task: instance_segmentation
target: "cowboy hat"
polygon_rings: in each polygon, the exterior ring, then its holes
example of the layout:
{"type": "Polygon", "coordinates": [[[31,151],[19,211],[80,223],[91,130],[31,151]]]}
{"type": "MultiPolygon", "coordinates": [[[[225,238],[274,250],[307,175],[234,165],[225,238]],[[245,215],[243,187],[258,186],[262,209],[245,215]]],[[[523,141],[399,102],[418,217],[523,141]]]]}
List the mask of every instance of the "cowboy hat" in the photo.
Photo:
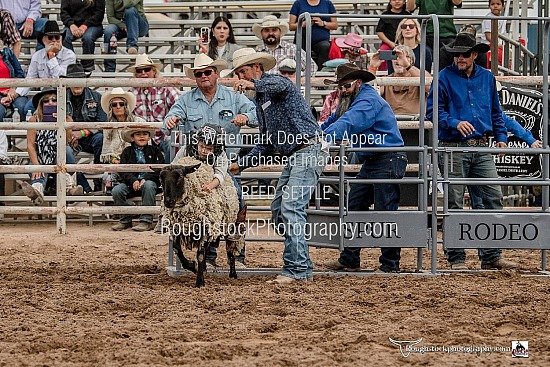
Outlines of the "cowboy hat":
{"type": "Polygon", "coordinates": [[[163,65],[159,63],[154,63],[150,57],[146,54],[141,54],[137,56],[135,61],[135,65],[130,67],[127,69],[131,72],[135,72],[136,68],[145,67],[151,66],[157,68],[155,69],[160,69],[163,65]]]}
{"type": "Polygon", "coordinates": [[[345,38],[337,38],[335,39],[335,43],[338,47],[343,48],[352,48],[356,49],[365,50],[366,52],[366,49],[362,47],[363,40],[361,36],[357,34],[353,33],[348,33],[345,38]]]}
{"type": "Polygon", "coordinates": [[[66,75],[60,75],[61,78],[89,78],[91,74],[91,72],[85,72],[83,67],[81,63],[77,63],[69,65],[67,67],[66,75]]]}
{"type": "Polygon", "coordinates": [[[186,76],[191,79],[195,79],[194,70],[202,69],[212,67],[219,71],[227,68],[227,61],[220,59],[215,61],[205,54],[201,53],[195,57],[193,67],[184,66],[186,76]]]}
{"type": "Polygon", "coordinates": [[[123,142],[124,141],[130,143],[132,142],[132,135],[138,132],[147,132],[151,138],[156,134],[156,130],[154,130],[143,128],[137,128],[133,129],[123,130],[122,135],[123,142]]]}
{"type": "Polygon", "coordinates": [[[51,20],[47,21],[44,27],[43,31],[41,31],[37,32],[37,42],[42,45],[44,46],[43,39],[44,36],[52,36],[56,35],[61,36],[61,34],[59,26],[57,22],[58,21],[51,20]]]}
{"type": "Polygon", "coordinates": [[[46,87],[32,97],[32,103],[35,109],[38,108],[39,103],[42,97],[48,94],[53,94],[57,96],[57,89],[52,87],[46,87]]]}
{"type": "Polygon", "coordinates": [[[257,52],[251,48],[242,48],[235,51],[233,55],[233,64],[234,68],[230,71],[233,72],[240,67],[246,65],[257,63],[262,64],[265,72],[273,68],[277,63],[274,57],[267,53],[261,52],[257,52]]]}
{"type": "Polygon", "coordinates": [[[445,46],[446,51],[453,53],[466,53],[472,51],[479,53],[484,53],[489,51],[490,49],[489,45],[481,43],[476,43],[476,40],[470,35],[466,33],[459,33],[456,37],[454,43],[453,41],[452,46],[446,45],[445,46]]]}
{"type": "Polygon", "coordinates": [[[252,31],[259,39],[263,39],[261,34],[262,28],[279,28],[281,32],[281,38],[289,31],[289,26],[287,22],[283,21],[279,21],[275,15],[268,15],[263,18],[262,23],[256,23],[252,25],[252,31]]]}
{"type": "Polygon", "coordinates": [[[101,101],[101,105],[104,111],[107,112],[110,110],[110,103],[112,99],[117,98],[121,98],[127,101],[129,110],[131,113],[135,109],[136,105],[136,99],[133,93],[129,92],[125,92],[121,87],[116,87],[111,90],[113,91],[108,91],[102,96],[101,101]]]}
{"type": "Polygon", "coordinates": [[[356,79],[360,79],[366,83],[376,79],[375,75],[365,70],[360,69],[358,66],[352,63],[344,63],[346,64],[339,65],[336,70],[336,80],[327,79],[323,80],[325,85],[335,85],[344,80],[356,79]]]}

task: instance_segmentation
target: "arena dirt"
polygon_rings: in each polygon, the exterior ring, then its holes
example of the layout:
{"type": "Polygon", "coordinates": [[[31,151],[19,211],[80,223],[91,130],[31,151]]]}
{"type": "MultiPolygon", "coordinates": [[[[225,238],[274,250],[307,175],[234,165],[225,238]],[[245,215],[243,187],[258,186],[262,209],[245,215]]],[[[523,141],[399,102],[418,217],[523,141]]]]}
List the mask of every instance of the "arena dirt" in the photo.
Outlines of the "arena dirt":
{"type": "MultiPolygon", "coordinates": [[[[90,226],[78,223],[68,224],[68,235],[57,235],[53,223],[14,224],[13,219],[0,223],[0,366],[144,366],[149,365],[240,366],[467,366],[550,365],[550,337],[548,332],[550,285],[548,278],[522,276],[540,267],[540,251],[507,251],[504,256],[520,263],[526,272],[492,272],[430,276],[317,277],[313,283],[298,283],[282,286],[267,284],[268,276],[249,277],[232,280],[219,276],[207,275],[205,289],[194,289],[194,275],[170,278],[164,269],[167,261],[167,237],[149,233],[111,232],[109,222],[90,226]],[[510,352],[456,353],[430,352],[402,357],[398,347],[389,342],[388,337],[401,341],[422,339],[421,346],[510,347],[512,340],[528,340],[529,359],[513,359],[510,352]]],[[[249,267],[281,267],[282,243],[252,243],[248,245],[249,267]]],[[[324,261],[337,258],[337,251],[312,249],[313,261],[318,269],[324,261]]],[[[405,270],[415,269],[416,250],[404,250],[402,266],[405,270]]],[[[363,267],[373,269],[380,250],[371,249],[364,252],[363,267]]],[[[479,268],[474,252],[468,251],[468,265],[479,268]]],[[[438,261],[440,268],[449,269],[440,253],[438,261]]],[[[431,260],[426,251],[425,267],[431,260]]]]}

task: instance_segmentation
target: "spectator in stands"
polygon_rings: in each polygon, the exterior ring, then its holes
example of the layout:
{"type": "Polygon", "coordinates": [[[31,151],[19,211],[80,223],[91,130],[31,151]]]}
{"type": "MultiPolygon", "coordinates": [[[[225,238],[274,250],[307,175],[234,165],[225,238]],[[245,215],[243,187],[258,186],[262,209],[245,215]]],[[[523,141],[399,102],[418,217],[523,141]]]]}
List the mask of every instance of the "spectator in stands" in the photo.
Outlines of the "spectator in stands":
{"type": "MultiPolygon", "coordinates": [[[[143,7],[143,0],[106,0],[106,9],[108,24],[104,31],[104,44],[109,44],[113,33],[118,40],[127,37],[126,44],[126,49],[129,54],[138,54],[138,38],[146,36],[149,30],[149,25],[143,7]]],[[[116,71],[116,60],[104,60],[105,71],[112,72],[116,71]]],[[[108,50],[103,51],[108,52],[108,50]]]]}
{"type": "Polygon", "coordinates": [[[0,9],[0,41],[4,43],[4,45],[13,47],[11,48],[16,57],[18,58],[21,50],[21,36],[15,24],[13,17],[10,12],[4,9],[0,9]]]}
{"type": "MultiPolygon", "coordinates": [[[[136,99],[133,93],[125,91],[119,87],[114,87],[112,91],[108,91],[101,97],[101,107],[107,114],[107,120],[110,122],[146,122],[143,118],[136,116],[133,112],[136,106],[136,99]]],[[[106,163],[115,164],[120,163],[120,157],[124,148],[129,145],[122,139],[123,129],[105,129],[103,132],[103,142],[101,156],[101,161],[106,163]]]]}
{"type": "MultiPolygon", "coordinates": [[[[165,117],[176,102],[180,95],[179,90],[175,87],[170,87],[154,86],[152,87],[131,87],[128,91],[134,94],[136,98],[136,109],[133,111],[135,115],[141,117],[149,122],[163,122],[165,117]]],[[[134,66],[127,69],[134,74],[135,78],[159,78],[161,74],[160,70],[162,65],[158,63],[154,63],[148,55],[142,54],[137,57],[134,66]]],[[[165,157],[166,163],[170,163],[170,136],[165,136],[161,129],[152,136],[152,143],[160,148],[165,157]]]]}
{"type": "MultiPolygon", "coordinates": [[[[492,35],[491,29],[491,25],[492,19],[496,17],[499,18],[504,7],[503,4],[503,0],[489,0],[489,6],[490,12],[486,16],[488,17],[482,21],[482,26],[483,42],[491,46],[492,35]]],[[[503,45],[503,41],[498,40],[498,35],[494,35],[497,39],[498,51],[498,64],[503,66],[503,51],[502,49],[503,45]]],[[[506,29],[507,20],[498,20],[498,34],[508,36],[506,29]]],[[[490,55],[492,50],[487,53],[487,68],[490,68],[490,55]]]]}
{"type": "MultiPolygon", "coordinates": [[[[421,60],[420,50],[421,32],[420,25],[416,19],[402,19],[398,26],[396,37],[396,44],[408,46],[414,53],[415,57],[415,61],[414,63],[417,68],[420,68],[420,58],[421,60]]],[[[432,49],[427,46],[425,50],[425,68],[427,72],[431,73],[433,60],[432,53],[432,49]]],[[[394,72],[392,63],[388,63],[388,75],[394,72]]]]}
{"type": "MultiPolygon", "coordinates": [[[[374,75],[364,70],[359,69],[356,65],[349,63],[338,67],[336,81],[329,80],[330,83],[337,83],[342,92],[339,106],[335,113],[330,116],[321,127],[330,140],[337,143],[343,141],[344,137],[363,136],[356,141],[365,143],[354,144],[355,148],[382,147],[395,147],[395,151],[382,153],[371,151],[357,153],[358,160],[363,166],[355,178],[362,179],[381,179],[380,183],[374,184],[352,184],[349,194],[349,211],[367,211],[373,203],[375,211],[393,211],[398,210],[400,195],[400,189],[399,184],[383,182],[384,179],[400,179],[404,176],[407,164],[406,153],[401,152],[399,148],[405,146],[398,128],[395,116],[388,103],[382,99],[376,90],[366,83],[375,79],[374,75]]],[[[343,270],[360,270],[360,248],[346,248],[340,255],[339,259],[324,264],[327,268],[338,271],[343,270]]],[[[383,272],[400,272],[400,248],[381,248],[380,265],[379,270],[383,272]]]]}
{"type": "MultiPolygon", "coordinates": [[[[73,51],[73,42],[77,39],[82,39],[82,50],[84,55],[93,55],[95,52],[95,42],[103,33],[103,28],[102,24],[105,11],[105,0],[61,0],[61,19],[65,27],[63,37],[63,46],[73,51]]],[[[94,71],[94,59],[81,61],[85,71],[94,71]]]]}
{"type": "Polygon", "coordinates": [[[207,54],[211,59],[216,60],[222,59],[226,61],[228,69],[232,69],[233,53],[243,47],[236,44],[235,36],[233,30],[233,28],[228,18],[223,16],[219,16],[214,19],[210,29],[209,42],[205,44],[202,39],[199,39],[199,44],[203,52],[207,54]]]}
{"type": "MultiPolygon", "coordinates": [[[[462,0],[409,0],[406,8],[410,13],[419,7],[419,15],[437,14],[438,15],[454,15],[454,7],[461,8],[462,6],[462,0]]],[[[457,33],[453,20],[454,19],[439,19],[439,44],[435,47],[441,47],[453,41],[457,33]]],[[[429,22],[427,28],[427,36],[426,41],[428,46],[433,50],[434,46],[434,31],[432,22],[429,22]]]]}
{"type": "MultiPolygon", "coordinates": [[[[275,15],[269,15],[264,18],[260,24],[253,24],[252,29],[254,34],[263,41],[263,45],[257,47],[256,51],[268,53],[276,59],[277,64],[273,68],[266,72],[270,74],[278,74],[278,65],[280,61],[288,58],[296,60],[296,46],[281,39],[288,32],[289,28],[287,23],[283,21],[279,21],[275,15]]],[[[304,71],[306,68],[306,60],[307,60],[305,52],[301,52],[301,67],[304,71]]],[[[313,60],[310,60],[311,66],[311,72],[314,73],[318,70],[317,65],[313,60]]]]}
{"type": "MultiPolygon", "coordinates": [[[[422,93],[419,86],[381,86],[379,92],[382,97],[387,101],[395,114],[406,114],[419,115],[420,98],[422,93]]],[[[394,72],[388,77],[421,77],[421,71],[415,65],[415,57],[414,53],[408,46],[402,45],[397,45],[394,49],[398,58],[392,61],[394,72]]],[[[370,68],[375,69],[381,64],[378,51],[372,57],[370,63],[370,68]]],[[[426,98],[431,85],[427,82],[424,92],[426,98]]],[[[431,77],[431,74],[425,71],[425,77],[431,77]]]]}
{"type": "MultiPolygon", "coordinates": [[[[494,76],[486,69],[475,65],[474,60],[478,54],[488,52],[489,46],[485,44],[477,44],[473,38],[465,34],[458,34],[452,46],[446,46],[448,51],[454,55],[454,64],[443,69],[439,74],[439,95],[433,96],[433,87],[428,95],[426,119],[432,120],[435,114],[438,114],[439,124],[438,134],[440,147],[487,147],[487,135],[493,135],[497,147],[505,148],[507,144],[507,130],[504,123],[494,76]],[[484,103],[464,103],[472,98],[472,91],[475,91],[475,99],[484,103]],[[438,111],[433,110],[434,97],[438,99],[438,111]]],[[[450,158],[448,174],[450,178],[483,178],[494,179],[498,177],[492,153],[455,151],[450,158]]],[[[514,269],[517,265],[502,258],[500,249],[493,248],[489,249],[480,249],[481,269],[514,269]]],[[[484,208],[488,210],[502,210],[502,193],[499,185],[477,185],[484,208]]],[[[446,256],[453,270],[468,270],[465,263],[466,257],[464,249],[446,249],[446,256]]],[[[463,209],[464,185],[449,185],[448,200],[449,209],[463,209]]],[[[440,170],[444,172],[443,160],[440,160],[440,170]]]]}
{"type": "MultiPolygon", "coordinates": [[[[316,63],[320,70],[328,59],[330,47],[330,30],[335,30],[338,28],[337,17],[312,17],[311,43],[312,57],[316,63]]],[[[296,0],[291,8],[289,18],[289,28],[293,31],[297,31],[297,24],[299,15],[306,12],[324,14],[335,14],[336,10],[333,3],[329,0],[296,0]]],[[[302,43],[302,49],[305,50],[306,44],[305,22],[303,22],[302,43]]]]}
{"type": "MultiPolygon", "coordinates": [[[[286,77],[294,81],[295,81],[296,73],[296,61],[293,59],[285,59],[279,63],[279,72],[281,75],[286,77]]],[[[311,106],[311,111],[316,121],[318,120],[319,116],[318,112],[314,106],[311,106]]]]}
{"type": "MultiPolygon", "coordinates": [[[[155,196],[160,185],[160,180],[158,172],[122,172],[120,182],[112,191],[112,196],[114,200],[114,204],[118,206],[131,206],[135,204],[127,199],[131,197],[142,196],[142,206],[155,206],[155,196]]],[[[121,155],[120,164],[160,164],[164,162],[164,156],[159,148],[149,144],[150,138],[156,132],[153,130],[134,129],[124,131],[122,135],[123,140],[131,145],[125,148],[121,155]]],[[[112,230],[119,231],[129,228],[138,232],[151,231],[154,227],[152,214],[141,214],[139,218],[140,225],[132,227],[132,214],[123,214],[118,224],[112,225],[112,230]]]]}
{"type": "MultiPolygon", "coordinates": [[[[24,72],[17,58],[12,50],[7,47],[4,47],[0,39],[0,78],[25,78],[24,72]]],[[[15,88],[0,88],[0,122],[9,114],[13,113],[15,109],[18,109],[19,114],[22,115],[28,98],[24,97],[18,96],[15,88]]]]}
{"type": "MultiPolygon", "coordinates": [[[[446,47],[442,46],[440,49],[439,67],[442,71],[444,68],[453,64],[454,60],[453,54],[448,51],[446,47]]],[[[471,25],[463,25],[460,29],[458,34],[464,34],[470,36],[475,42],[476,38],[476,30],[475,26],[471,25]]],[[[485,53],[480,53],[477,57],[474,62],[475,64],[485,68],[487,67],[487,58],[485,53]]],[[[452,42],[447,45],[450,47],[452,47],[454,43],[454,39],[452,42]]]]}
{"type": "MultiPolygon", "coordinates": [[[[101,107],[101,95],[97,92],[88,87],[71,87],[67,89],[66,99],[67,107],[66,113],[75,121],[80,122],[107,122],[107,116],[101,107]]],[[[75,156],[80,150],[94,155],[93,164],[101,164],[101,155],[103,140],[103,132],[95,129],[71,130],[71,141],[67,149],[72,150],[75,156]]],[[[91,73],[86,73],[81,63],[76,64],[72,64],[67,67],[66,78],[78,78],[83,79],[89,77],[91,73]]],[[[85,193],[93,192],[83,173],[77,173],[77,181],[83,188],[85,193]]],[[[101,179],[94,179],[94,187],[93,191],[101,191],[101,179]]]]}
{"type": "Polygon", "coordinates": [[[237,173],[246,168],[262,164],[262,160],[278,153],[288,157],[288,163],[283,168],[271,206],[273,220],[276,228],[284,237],[283,267],[282,274],[269,283],[285,284],[297,281],[313,281],[313,264],[310,260],[305,228],[307,217],[305,209],[322,172],[328,154],[321,151],[321,131],[300,91],[290,80],[280,75],[272,75],[265,73],[276,65],[276,59],[269,54],[257,52],[249,48],[238,50],[243,57],[234,60],[234,73],[239,79],[234,86],[235,91],[255,90],[256,94],[256,106],[262,143],[257,145],[246,155],[230,166],[231,173],[237,173]],[[285,132],[284,137],[279,133],[285,132]]]}
{"type": "MultiPolygon", "coordinates": [[[[170,135],[173,129],[181,123],[186,134],[199,129],[207,123],[220,126],[225,130],[226,145],[239,144],[241,140],[240,135],[240,128],[245,125],[255,126],[257,122],[256,109],[254,103],[243,94],[234,92],[228,87],[218,84],[219,73],[226,68],[226,60],[214,60],[202,53],[196,56],[192,67],[185,67],[185,72],[187,77],[196,81],[198,87],[182,94],[165,118],[163,128],[164,135],[170,135]]],[[[216,266],[216,249],[212,246],[206,257],[208,263],[212,266],[216,266]]],[[[239,148],[230,148],[226,150],[230,160],[237,160],[239,148]]],[[[244,249],[236,259],[241,267],[244,266],[245,254],[244,249]]],[[[234,64],[243,58],[240,54],[245,48],[235,51],[234,64]]]]}
{"type": "MultiPolygon", "coordinates": [[[[36,165],[54,165],[57,161],[57,130],[27,130],[27,150],[31,164],[36,165]]],[[[57,92],[55,88],[45,88],[33,97],[32,102],[36,111],[34,115],[30,118],[29,123],[40,122],[57,122],[57,92]]],[[[24,182],[21,185],[24,193],[32,200],[35,205],[40,205],[43,201],[43,196],[48,182],[49,174],[41,172],[34,172],[30,174],[31,180],[31,184],[24,182]]],[[[67,185],[67,194],[72,195],[83,195],[83,188],[79,185],[74,187],[67,185]]],[[[67,164],[75,164],[74,156],[71,151],[67,148],[66,161],[67,164]]],[[[70,140],[70,131],[67,131],[67,144],[70,140]]],[[[67,121],[72,121],[71,117],[67,116],[67,121]]]]}
{"type": "MultiPolygon", "coordinates": [[[[36,38],[39,42],[41,38],[39,33],[43,31],[46,23],[47,19],[41,17],[42,13],[41,6],[41,0],[0,0],[0,7],[10,12],[15,22],[16,27],[23,38],[31,39],[36,38]]],[[[35,50],[41,50],[45,45],[38,43],[35,50]]],[[[18,55],[21,49],[15,49],[14,52],[18,55]]]]}
{"type": "Polygon", "coordinates": [[[331,41],[331,49],[329,53],[329,61],[325,62],[323,69],[320,71],[334,72],[339,65],[349,62],[354,63],[362,69],[366,69],[367,65],[367,50],[362,47],[363,40],[361,35],[353,33],[348,33],[345,38],[343,37],[336,38],[331,41]],[[333,60],[338,64],[331,63],[333,60]]]}
{"type": "MultiPolygon", "coordinates": [[[[392,50],[396,45],[396,33],[399,25],[402,19],[398,18],[380,18],[376,28],[377,37],[383,42],[378,50],[392,50]]],[[[405,0],[389,0],[386,10],[381,15],[410,15],[410,12],[405,9],[405,0]]],[[[380,70],[387,71],[386,61],[381,61],[380,70]]]]}
{"type": "MultiPolygon", "coordinates": [[[[57,22],[52,20],[47,22],[44,28],[44,32],[38,32],[38,42],[46,47],[35,52],[31,59],[26,78],[58,78],[66,74],[67,66],[76,62],[76,57],[74,52],[62,46],[62,36],[57,22]]],[[[21,112],[21,120],[23,121],[28,111],[35,112],[35,106],[30,99],[25,106],[22,114],[21,112]]],[[[31,88],[25,87],[18,87],[16,90],[16,96],[26,96],[31,88]]]]}

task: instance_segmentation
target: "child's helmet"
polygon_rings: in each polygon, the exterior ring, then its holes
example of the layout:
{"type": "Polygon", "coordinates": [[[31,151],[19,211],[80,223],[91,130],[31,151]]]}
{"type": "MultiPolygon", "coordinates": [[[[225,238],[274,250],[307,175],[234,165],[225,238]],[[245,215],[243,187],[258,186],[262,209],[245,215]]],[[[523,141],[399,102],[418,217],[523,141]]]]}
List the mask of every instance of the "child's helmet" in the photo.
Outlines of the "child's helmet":
{"type": "Polygon", "coordinates": [[[210,145],[214,146],[213,155],[215,156],[211,158],[219,156],[224,150],[225,142],[225,138],[223,128],[217,125],[210,124],[206,124],[199,129],[191,133],[190,142],[188,145],[188,151],[189,155],[199,158],[198,145],[199,141],[206,145],[210,145]]]}

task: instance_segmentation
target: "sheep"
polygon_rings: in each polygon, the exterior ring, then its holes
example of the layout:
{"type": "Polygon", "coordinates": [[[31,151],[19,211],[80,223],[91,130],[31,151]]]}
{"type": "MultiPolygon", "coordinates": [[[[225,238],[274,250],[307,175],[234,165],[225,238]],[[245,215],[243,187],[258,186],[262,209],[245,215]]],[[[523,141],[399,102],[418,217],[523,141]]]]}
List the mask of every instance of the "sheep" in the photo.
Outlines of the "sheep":
{"type": "Polygon", "coordinates": [[[236,241],[232,235],[240,227],[235,225],[237,220],[244,221],[244,218],[238,218],[238,202],[237,191],[231,179],[227,179],[219,186],[210,193],[202,191],[201,186],[212,179],[213,172],[212,167],[193,157],[182,157],[169,166],[159,170],[161,183],[164,195],[162,214],[164,223],[168,223],[169,231],[174,241],[174,249],[183,267],[197,274],[196,281],[196,287],[204,287],[204,273],[206,269],[206,253],[209,246],[218,244],[221,236],[226,237],[226,247],[230,268],[229,277],[237,278],[235,267],[235,256],[239,254],[245,244],[241,235],[236,241]],[[197,266],[195,262],[187,260],[183,254],[182,245],[189,250],[197,248],[197,266]]]}

